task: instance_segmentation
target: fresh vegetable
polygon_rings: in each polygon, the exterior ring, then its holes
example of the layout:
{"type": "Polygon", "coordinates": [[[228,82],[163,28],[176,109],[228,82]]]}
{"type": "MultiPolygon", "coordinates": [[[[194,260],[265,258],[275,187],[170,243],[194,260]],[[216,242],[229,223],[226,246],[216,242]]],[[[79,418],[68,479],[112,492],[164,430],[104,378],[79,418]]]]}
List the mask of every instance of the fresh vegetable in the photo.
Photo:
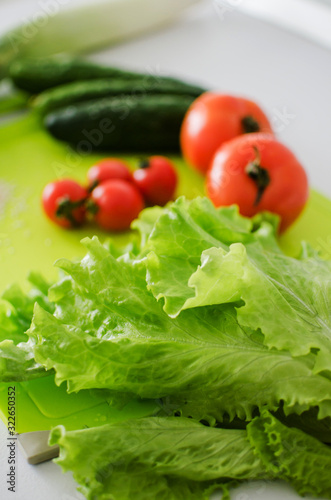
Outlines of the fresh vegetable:
{"type": "Polygon", "coordinates": [[[194,98],[189,96],[163,95],[156,96],[147,95],[135,100],[129,100],[125,97],[103,99],[75,105],[51,113],[45,117],[45,125],[49,132],[57,139],[68,142],[75,146],[79,152],[90,152],[94,150],[106,150],[126,152],[179,152],[179,133],[182,121],[186,111],[194,98]]]}
{"type": "Polygon", "coordinates": [[[129,169],[128,164],[124,161],[120,159],[114,158],[107,158],[100,161],[89,169],[87,175],[89,189],[91,190],[101,183],[107,180],[114,179],[120,179],[128,181],[132,181],[132,176],[129,169]]]}
{"type": "MultiPolygon", "coordinates": [[[[62,86],[73,82],[80,86],[83,80],[83,88],[86,93],[86,81],[93,80],[107,79],[111,82],[119,79],[127,82],[134,81],[138,78],[143,78],[144,75],[118,68],[99,65],[90,61],[78,58],[65,54],[61,54],[50,57],[25,59],[16,61],[10,66],[10,77],[17,88],[24,90],[33,94],[37,94],[44,91],[58,87],[61,95],[62,86]]],[[[47,99],[54,94],[46,93],[45,95],[47,99]]],[[[44,102],[43,96],[40,102],[44,102]]],[[[54,95],[59,95],[59,92],[54,95]]]]}
{"type": "Polygon", "coordinates": [[[47,375],[52,373],[52,371],[47,373],[44,367],[36,362],[33,355],[33,344],[25,332],[30,326],[33,314],[33,310],[35,303],[39,304],[46,310],[53,314],[55,308],[53,304],[49,302],[47,295],[50,284],[43,279],[38,273],[29,273],[28,280],[32,288],[28,293],[24,293],[19,286],[13,285],[7,288],[2,295],[0,299],[0,382],[8,382],[29,380],[47,375]]]}
{"type": "Polygon", "coordinates": [[[36,343],[34,351],[36,361],[56,370],[57,383],[67,381],[70,392],[91,388],[106,388],[116,392],[133,394],[145,398],[162,398],[185,415],[214,422],[222,420],[225,413],[232,419],[236,416],[244,420],[250,420],[254,412],[266,408],[273,411],[282,406],[285,413],[301,413],[309,408],[319,407],[319,418],[330,417],[331,381],[323,375],[330,367],[329,315],[331,296],[330,263],[321,260],[307,249],[300,260],[285,256],[278,247],[271,224],[260,217],[252,221],[240,216],[234,208],[215,209],[208,199],[196,199],[190,203],[181,198],[160,212],[160,207],[148,209],[147,225],[144,211],[134,226],[145,232],[147,240],[138,255],[129,254],[117,260],[96,238],[84,241],[89,253],[81,262],[58,261],[57,265],[69,275],[66,280],[52,287],[50,298],[55,301],[57,308],[55,317],[37,307],[29,334],[36,343]],[[99,311],[92,324],[93,311],[99,311]],[[152,213],[157,219],[151,225],[152,213]]]}
{"type": "Polygon", "coordinates": [[[243,134],[257,132],[265,132],[272,133],[272,129],[267,117],[258,105],[252,101],[243,98],[208,92],[196,99],[189,109],[184,119],[180,134],[181,147],[183,155],[187,162],[202,173],[206,173],[209,167],[214,154],[223,143],[243,134]]]}
{"type": "Polygon", "coordinates": [[[140,168],[133,172],[133,178],[135,183],[143,195],[147,203],[151,205],[158,205],[163,206],[169,201],[173,199],[177,184],[177,174],[174,165],[168,158],[161,156],[153,156],[140,163],[140,168]]]}
{"type": "Polygon", "coordinates": [[[52,430],[51,443],[60,445],[60,457],[57,461],[65,471],[71,470],[80,486],[80,491],[88,498],[111,498],[115,500],[133,499],[142,500],[149,499],[176,500],[209,500],[212,492],[217,489],[227,490],[231,485],[230,478],[239,480],[270,477],[263,467],[260,457],[254,455],[254,448],[250,444],[245,430],[230,430],[209,428],[191,419],[170,417],[166,418],[150,418],[138,419],[80,431],[68,432],[61,426],[52,430]]]}
{"type": "Polygon", "coordinates": [[[147,94],[186,95],[190,95],[196,97],[201,94],[204,90],[199,87],[169,78],[150,75],[128,74],[131,76],[126,76],[124,70],[122,77],[114,77],[92,80],[81,81],[69,83],[52,88],[43,92],[36,97],[33,102],[34,108],[44,115],[51,111],[81,102],[102,98],[127,95],[127,99],[138,99],[147,94]]]}
{"type": "MultiPolygon", "coordinates": [[[[271,214],[245,218],[233,207],[216,208],[206,197],[191,201],[181,198],[164,208],[155,207],[144,210],[133,225],[141,234],[141,246],[133,245],[119,256],[108,244],[101,245],[97,238],[83,240],[89,253],[80,261],[59,260],[56,264],[68,275],[50,288],[48,295],[55,308],[55,313],[42,303],[36,305],[29,335],[34,362],[48,370],[56,370],[56,383],[67,382],[69,392],[92,388],[107,389],[119,405],[134,396],[155,400],[155,417],[68,432],[61,428],[54,430],[51,440],[61,446],[60,465],[73,472],[87,498],[145,498],[146,490],[136,485],[146,484],[154,496],[181,500],[205,498],[218,486],[225,490],[244,479],[282,479],[288,481],[302,494],[330,497],[330,477],[328,473],[331,463],[330,448],[322,442],[330,440],[331,422],[330,337],[331,263],[323,260],[306,244],[298,259],[287,257],[279,248],[276,237],[277,218],[271,214]]],[[[99,185],[96,190],[108,183],[126,183],[112,180],[99,185]]]]}
{"type": "Polygon", "coordinates": [[[117,158],[108,158],[101,160],[89,169],[87,174],[88,186],[87,190],[74,181],[67,179],[50,183],[44,188],[42,199],[44,210],[48,217],[54,222],[66,228],[75,227],[83,223],[86,218],[86,210],[91,215],[100,227],[106,230],[119,231],[129,229],[132,221],[136,218],[144,207],[144,199],[147,203],[163,205],[172,199],[177,183],[177,174],[171,161],[165,157],[154,156],[143,162],[140,167],[132,175],[126,162],[117,158]]]}
{"type": "Polygon", "coordinates": [[[133,499],[140,500],[160,498],[170,500],[209,500],[212,492],[220,488],[228,499],[228,489],[243,480],[258,479],[270,480],[278,478],[290,482],[301,495],[315,495],[331,498],[331,481],[329,471],[331,460],[331,449],[298,429],[289,429],[266,411],[248,425],[246,430],[227,429],[206,427],[191,419],[169,417],[165,418],[146,418],[111,424],[96,428],[67,432],[61,425],[52,431],[50,443],[60,445],[60,458],[55,461],[61,465],[64,471],[73,471],[75,480],[80,484],[80,491],[88,498],[110,498],[114,500],[133,499]]]}
{"type": "Polygon", "coordinates": [[[163,93],[198,96],[203,93],[205,89],[182,81],[178,79],[152,73],[139,73],[116,67],[103,66],[87,60],[75,58],[71,56],[60,54],[52,57],[22,60],[18,60],[10,66],[10,76],[16,87],[34,94],[46,91],[35,102],[36,107],[45,111],[81,101],[126,93],[126,94],[139,93],[143,90],[147,93],[163,93]]]}
{"type": "Polygon", "coordinates": [[[94,50],[100,47],[112,44],[152,30],[173,20],[186,8],[195,3],[195,0],[168,0],[161,8],[152,0],[100,0],[75,6],[66,2],[58,2],[57,4],[47,3],[42,4],[36,12],[32,12],[30,23],[24,23],[19,27],[8,32],[0,39],[0,78],[7,75],[9,64],[16,59],[24,60],[28,57],[37,57],[63,53],[75,54],[94,50]]]}
{"type": "Polygon", "coordinates": [[[84,222],[86,214],[85,206],[85,202],[88,196],[88,191],[76,182],[70,179],[64,179],[48,183],[42,192],[42,202],[43,208],[48,218],[60,226],[65,228],[69,228],[78,226],[84,222]]]}
{"type": "Polygon", "coordinates": [[[330,458],[330,447],[325,445],[298,429],[290,429],[282,424],[268,413],[263,411],[261,417],[253,420],[247,427],[248,438],[267,471],[271,476],[280,478],[290,483],[301,496],[310,495],[327,498],[331,498],[331,487],[330,480],[324,472],[329,468],[330,458]]]}
{"type": "Polygon", "coordinates": [[[103,182],[92,191],[88,206],[89,210],[93,213],[97,224],[104,229],[114,231],[128,230],[132,221],[137,218],[144,205],[143,199],[137,188],[131,183],[121,179],[112,179],[103,182]]]}
{"type": "Polygon", "coordinates": [[[258,133],[241,136],[224,144],[217,152],[212,162],[211,167],[207,174],[206,187],[207,194],[216,206],[223,206],[238,204],[241,213],[246,216],[251,216],[262,211],[269,211],[277,214],[281,217],[280,230],[283,231],[295,221],[302,211],[309,196],[307,176],[302,166],[290,150],[276,140],[271,135],[258,133]]]}

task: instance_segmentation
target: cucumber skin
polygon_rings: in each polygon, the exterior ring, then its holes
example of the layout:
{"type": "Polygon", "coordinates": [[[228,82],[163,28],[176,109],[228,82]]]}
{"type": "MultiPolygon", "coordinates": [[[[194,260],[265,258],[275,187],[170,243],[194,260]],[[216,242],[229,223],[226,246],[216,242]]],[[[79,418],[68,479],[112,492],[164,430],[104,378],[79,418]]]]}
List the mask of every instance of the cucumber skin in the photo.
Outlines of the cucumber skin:
{"type": "Polygon", "coordinates": [[[195,98],[202,93],[196,88],[198,87],[187,84],[178,85],[178,82],[168,81],[160,81],[153,77],[146,77],[133,80],[117,79],[108,79],[90,80],[78,82],[74,82],[56,87],[43,92],[36,97],[33,102],[33,107],[40,113],[44,115],[54,110],[78,103],[102,98],[127,95],[139,97],[148,94],[183,95],[190,95],[195,98]]]}
{"type": "Polygon", "coordinates": [[[47,58],[42,58],[18,60],[13,63],[9,69],[9,75],[16,87],[32,94],[36,94],[53,87],[75,81],[95,79],[98,78],[118,78],[120,77],[128,79],[138,77],[135,73],[114,68],[101,66],[90,62],[65,55],[59,55],[47,58]]]}
{"type": "MultiPolygon", "coordinates": [[[[59,55],[47,58],[17,60],[9,67],[9,74],[16,87],[32,94],[37,94],[51,88],[68,83],[73,82],[106,78],[113,79],[124,79],[128,81],[133,80],[151,78],[156,79],[160,82],[171,82],[178,85],[179,87],[188,85],[183,82],[175,78],[129,71],[114,67],[108,67],[92,63],[92,62],[76,58],[66,55],[59,55]]],[[[196,97],[206,90],[198,86],[190,85],[191,89],[196,88],[196,97]]]]}
{"type": "Polygon", "coordinates": [[[46,116],[44,122],[46,128],[56,139],[70,143],[80,154],[87,154],[93,151],[109,151],[137,153],[142,152],[175,153],[180,151],[179,136],[182,122],[188,108],[195,99],[191,96],[159,95],[145,95],[141,99],[115,98],[109,98],[76,105],[53,112],[46,116]]]}

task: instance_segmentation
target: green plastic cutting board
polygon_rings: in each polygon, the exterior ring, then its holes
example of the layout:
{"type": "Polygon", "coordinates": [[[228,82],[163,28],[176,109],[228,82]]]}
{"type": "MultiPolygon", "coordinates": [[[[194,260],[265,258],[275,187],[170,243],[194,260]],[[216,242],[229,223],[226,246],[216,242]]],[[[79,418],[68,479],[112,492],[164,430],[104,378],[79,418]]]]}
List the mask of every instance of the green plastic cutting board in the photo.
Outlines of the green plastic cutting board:
{"type": "Polygon", "coordinates": [[[45,430],[49,430],[60,423],[70,430],[103,425],[110,421],[118,421],[136,417],[150,416],[160,410],[160,404],[156,401],[142,401],[132,400],[122,408],[116,409],[109,405],[107,398],[102,391],[98,394],[88,390],[77,393],[68,394],[64,383],[60,387],[56,387],[53,375],[32,381],[12,384],[0,384],[0,417],[7,426],[8,388],[15,386],[16,403],[15,408],[15,430],[19,433],[45,430]]]}
{"type": "MultiPolygon", "coordinates": [[[[36,117],[30,116],[0,129],[0,292],[9,284],[15,281],[25,286],[25,277],[30,270],[37,270],[50,279],[56,278],[57,272],[53,264],[59,257],[73,258],[83,256],[85,252],[79,241],[84,237],[97,235],[103,240],[110,235],[100,231],[92,225],[76,230],[66,231],[52,224],[44,217],[40,205],[40,195],[45,184],[59,177],[71,177],[81,181],[85,180],[87,170],[101,155],[78,156],[67,146],[55,141],[43,131],[36,117]]],[[[150,414],[158,409],[158,402],[131,402],[122,410],[111,409],[101,391],[98,395],[89,391],[82,391],[78,394],[67,395],[64,385],[57,388],[52,377],[24,383],[16,384],[17,398],[17,432],[46,430],[60,423],[71,429],[102,424],[106,421],[150,414]]],[[[282,248],[291,255],[298,254],[301,239],[308,241],[322,252],[326,257],[331,258],[331,201],[312,191],[310,200],[302,217],[281,239],[282,248]]],[[[203,194],[203,182],[199,174],[191,170],[180,159],[175,158],[180,180],[177,195],[184,194],[189,198],[203,194]]],[[[7,384],[1,384],[0,389],[0,417],[6,422],[7,412],[7,384]]],[[[131,233],[111,235],[118,245],[125,245],[129,240],[131,233]]],[[[139,158],[126,158],[133,168],[139,158]]]]}

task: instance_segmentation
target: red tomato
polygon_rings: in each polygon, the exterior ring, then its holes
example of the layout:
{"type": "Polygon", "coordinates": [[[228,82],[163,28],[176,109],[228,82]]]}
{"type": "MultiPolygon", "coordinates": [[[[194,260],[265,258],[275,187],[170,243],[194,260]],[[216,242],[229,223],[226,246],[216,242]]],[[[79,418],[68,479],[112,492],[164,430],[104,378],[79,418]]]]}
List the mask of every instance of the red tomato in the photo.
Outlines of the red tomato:
{"type": "Polygon", "coordinates": [[[106,180],[115,179],[121,179],[129,181],[132,181],[132,177],[127,163],[119,159],[115,158],[108,158],[100,161],[89,169],[87,175],[89,187],[92,188],[96,187],[97,185],[106,180]]]}
{"type": "Polygon", "coordinates": [[[252,216],[261,211],[268,211],[278,214],[281,218],[280,231],[284,230],[293,223],[303,209],[308,198],[308,180],[304,169],[290,150],[269,134],[256,133],[238,137],[222,145],[216,153],[206,179],[206,192],[216,207],[237,204],[241,213],[246,216],[252,216]]]}
{"type": "Polygon", "coordinates": [[[54,222],[60,226],[67,228],[78,226],[82,224],[85,220],[86,211],[85,208],[85,202],[88,196],[88,191],[75,181],[68,179],[64,179],[48,183],[42,192],[42,205],[47,216],[54,222]]]}
{"type": "Polygon", "coordinates": [[[98,225],[104,229],[114,231],[119,231],[129,229],[131,223],[139,214],[144,207],[143,199],[139,191],[134,184],[121,179],[113,179],[104,182],[98,186],[92,191],[90,201],[90,210],[95,213],[95,219],[98,225]]]}
{"type": "Polygon", "coordinates": [[[180,137],[182,153],[186,161],[202,173],[206,173],[212,159],[217,149],[225,142],[245,133],[260,132],[272,133],[271,126],[267,118],[259,106],[253,102],[243,98],[209,92],[206,92],[194,101],[188,110],[183,121],[180,137]]]}
{"type": "Polygon", "coordinates": [[[177,174],[174,165],[168,158],[161,156],[153,156],[141,163],[141,167],[133,172],[133,178],[135,183],[138,187],[143,195],[147,203],[151,205],[164,205],[173,198],[177,184],[177,174]]]}

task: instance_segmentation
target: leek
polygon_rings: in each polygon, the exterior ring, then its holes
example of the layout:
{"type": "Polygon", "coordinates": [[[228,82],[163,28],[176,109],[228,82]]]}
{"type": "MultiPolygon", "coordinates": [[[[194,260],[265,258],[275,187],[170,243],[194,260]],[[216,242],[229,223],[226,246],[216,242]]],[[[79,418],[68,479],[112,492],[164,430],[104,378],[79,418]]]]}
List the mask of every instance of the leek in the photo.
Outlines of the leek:
{"type": "Polygon", "coordinates": [[[75,54],[89,51],[124,40],[157,28],[173,20],[182,10],[199,0],[168,0],[164,1],[156,0],[105,0],[73,5],[67,0],[44,0],[39,3],[39,10],[34,13],[28,22],[6,33],[0,40],[0,79],[7,75],[9,64],[17,58],[46,56],[59,53],[66,53],[75,54]]]}

